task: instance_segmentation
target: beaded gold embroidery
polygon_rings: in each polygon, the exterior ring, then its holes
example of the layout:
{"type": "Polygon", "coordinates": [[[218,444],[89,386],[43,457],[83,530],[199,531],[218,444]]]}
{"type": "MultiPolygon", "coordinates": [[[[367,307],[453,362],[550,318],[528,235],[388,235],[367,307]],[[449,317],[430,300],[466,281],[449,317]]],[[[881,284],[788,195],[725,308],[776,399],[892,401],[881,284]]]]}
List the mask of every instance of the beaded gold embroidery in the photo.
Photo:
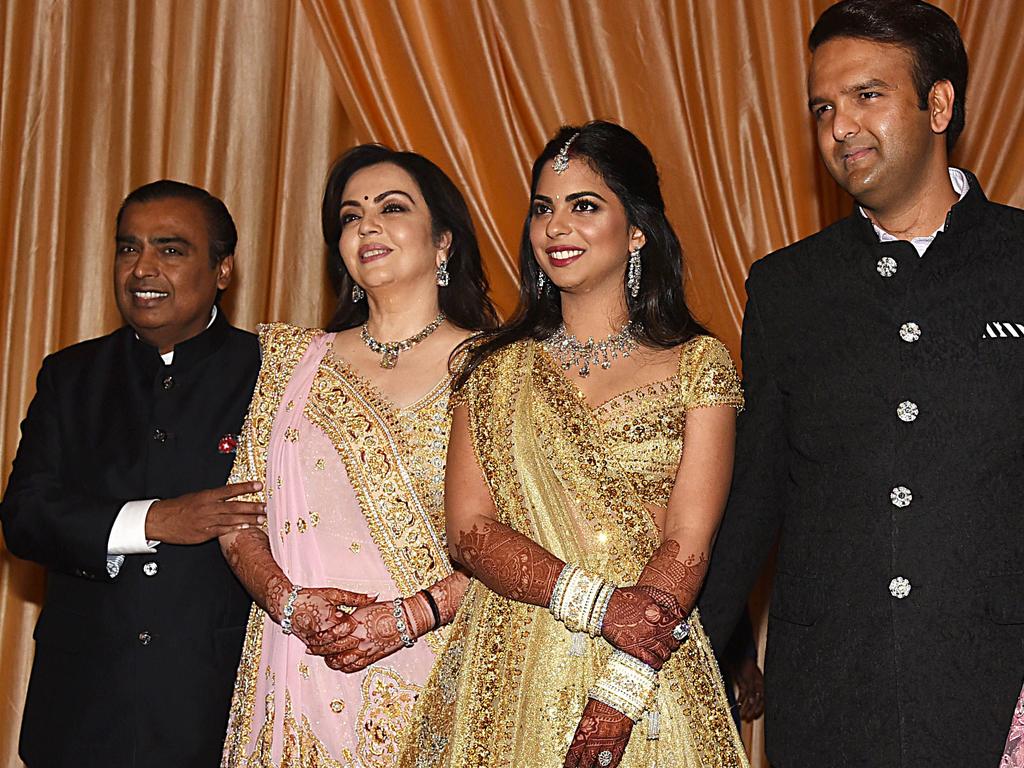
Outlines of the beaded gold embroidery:
{"type": "MultiPolygon", "coordinates": [[[[233,467],[228,482],[262,481],[266,489],[266,465],[273,422],[294,369],[311,342],[323,332],[318,330],[300,329],[284,324],[268,324],[258,328],[262,361],[251,401],[240,435],[233,467]]],[[[224,765],[239,766],[246,764],[245,750],[252,725],[257,677],[260,666],[264,612],[254,605],[251,610],[229,714],[229,723],[224,748],[224,765]]],[[[266,502],[268,497],[265,491],[238,498],[247,501],[266,502]]]]}
{"type": "MultiPolygon", "coordinates": [[[[598,418],[575,387],[532,342],[520,342],[494,354],[479,366],[458,398],[467,406],[473,449],[486,480],[500,521],[530,537],[558,556],[615,583],[633,583],[658,542],[658,533],[635,485],[623,471],[598,418]]],[[[403,768],[496,768],[511,765],[561,765],[590,688],[598,678],[612,649],[605,641],[588,639],[584,656],[572,655],[572,634],[544,610],[504,599],[474,580],[451,627],[450,639],[419,699],[412,728],[398,764],[403,768]]],[[[646,718],[635,726],[621,768],[679,765],[746,768],[747,762],[728,711],[714,658],[695,611],[690,620],[691,637],[663,668],[655,706],[662,718],[662,739],[648,741],[646,718]]],[[[674,403],[677,412],[709,402],[690,381],[722,383],[722,377],[693,376],[693,356],[683,350],[674,403]]],[[[640,397],[635,410],[643,412],[645,403],[640,397]]]]}
{"type": "MultiPolygon", "coordinates": [[[[439,581],[452,572],[444,536],[443,497],[443,471],[450,421],[447,405],[448,381],[442,382],[416,404],[397,410],[349,367],[328,352],[314,377],[303,415],[329,438],[343,461],[371,533],[388,570],[402,594],[408,596],[439,581]]],[[[426,639],[436,653],[443,646],[446,630],[429,633],[426,639]]]]}
{"type": "Polygon", "coordinates": [[[407,682],[395,671],[386,667],[370,666],[362,684],[363,703],[359,715],[357,756],[366,768],[393,768],[397,762],[400,739],[408,730],[410,717],[420,688],[407,682]]]}

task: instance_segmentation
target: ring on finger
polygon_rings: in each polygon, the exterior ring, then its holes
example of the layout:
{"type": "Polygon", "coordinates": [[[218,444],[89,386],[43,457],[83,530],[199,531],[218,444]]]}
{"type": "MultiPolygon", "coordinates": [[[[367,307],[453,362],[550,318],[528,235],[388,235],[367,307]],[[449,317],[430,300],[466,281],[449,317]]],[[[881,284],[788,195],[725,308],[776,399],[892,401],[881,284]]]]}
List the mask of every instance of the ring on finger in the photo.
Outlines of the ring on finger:
{"type": "Polygon", "coordinates": [[[602,768],[606,768],[611,764],[612,760],[612,752],[609,750],[603,750],[597,754],[597,761],[599,766],[602,766],[602,768]]]}
{"type": "Polygon", "coordinates": [[[689,636],[690,630],[689,625],[685,619],[679,622],[672,630],[671,634],[674,639],[680,642],[684,641],[689,636]]]}

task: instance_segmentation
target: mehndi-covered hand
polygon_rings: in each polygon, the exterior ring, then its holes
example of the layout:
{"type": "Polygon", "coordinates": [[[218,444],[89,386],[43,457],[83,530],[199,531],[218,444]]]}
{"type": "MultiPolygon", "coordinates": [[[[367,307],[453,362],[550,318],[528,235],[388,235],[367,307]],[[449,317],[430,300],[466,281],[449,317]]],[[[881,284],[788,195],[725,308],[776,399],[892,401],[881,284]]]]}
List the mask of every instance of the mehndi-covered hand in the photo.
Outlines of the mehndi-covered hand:
{"type": "Polygon", "coordinates": [[[374,601],[374,596],[328,587],[320,588],[303,588],[297,595],[292,616],[292,633],[309,647],[316,637],[332,630],[341,629],[350,632],[352,628],[346,626],[351,623],[351,617],[346,613],[338,609],[339,605],[354,607],[372,605],[374,601]]]}
{"type": "Polygon", "coordinates": [[[655,589],[639,585],[634,587],[616,588],[610,600],[602,627],[602,636],[616,648],[659,670],[680,644],[672,635],[672,631],[682,618],[673,600],[655,589]]]}
{"type": "Polygon", "coordinates": [[[590,699],[586,705],[564,763],[565,768],[613,768],[618,765],[627,746],[634,723],[629,717],[601,702],[590,699]]]}
{"type": "Polygon", "coordinates": [[[321,633],[309,647],[309,653],[325,656],[325,662],[330,668],[348,673],[359,671],[402,648],[403,644],[396,622],[393,602],[378,602],[359,608],[348,617],[344,626],[321,633]]]}

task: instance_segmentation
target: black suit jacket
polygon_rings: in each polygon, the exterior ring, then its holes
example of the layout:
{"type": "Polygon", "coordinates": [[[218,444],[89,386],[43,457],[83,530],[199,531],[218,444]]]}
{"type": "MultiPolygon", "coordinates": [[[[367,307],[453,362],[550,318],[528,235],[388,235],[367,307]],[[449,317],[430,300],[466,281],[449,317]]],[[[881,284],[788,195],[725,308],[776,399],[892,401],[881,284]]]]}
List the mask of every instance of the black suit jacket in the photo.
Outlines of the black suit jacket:
{"type": "Polygon", "coordinates": [[[41,563],[48,569],[46,600],[35,631],[36,651],[22,728],[20,754],[30,768],[58,766],[168,766],[217,766],[226,726],[227,712],[250,602],[223,559],[217,540],[194,546],[159,545],[156,554],[128,555],[116,578],[106,575],[106,550],[110,529],[122,505],[129,500],[171,497],[224,484],[234,457],[217,449],[221,437],[239,433],[260,364],[256,336],[231,327],[220,311],[214,323],[197,337],[176,346],[172,366],[164,366],[156,349],[139,341],[130,327],[62,350],[44,360],[0,513],[7,546],[14,555],[41,563]]]}
{"type": "Polygon", "coordinates": [[[723,647],[766,554],[778,536],[778,564],[770,609],[766,660],[767,750],[775,768],[812,768],[849,766],[993,768],[997,764],[1024,672],[1024,264],[1024,212],[989,202],[972,175],[969,194],[950,211],[945,229],[921,258],[908,242],[882,243],[860,212],[752,266],[742,341],[747,410],[738,419],[736,469],[732,491],[701,602],[702,617],[716,647],[723,647]]]}

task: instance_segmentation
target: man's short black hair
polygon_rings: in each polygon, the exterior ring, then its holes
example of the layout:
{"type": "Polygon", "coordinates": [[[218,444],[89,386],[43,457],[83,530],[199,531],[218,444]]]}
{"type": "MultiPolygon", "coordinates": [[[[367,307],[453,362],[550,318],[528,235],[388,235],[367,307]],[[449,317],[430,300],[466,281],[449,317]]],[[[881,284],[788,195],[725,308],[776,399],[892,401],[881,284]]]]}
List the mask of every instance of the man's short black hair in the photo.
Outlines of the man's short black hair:
{"type": "Polygon", "coordinates": [[[965,125],[965,110],[968,75],[968,59],[959,30],[954,20],[942,10],[922,0],[842,0],[824,11],[810,33],[808,44],[812,53],[822,44],[834,38],[846,37],[898,45],[907,49],[914,62],[914,81],[921,110],[928,109],[927,99],[932,86],[938,81],[947,80],[953,85],[955,96],[952,117],[946,131],[947,152],[952,150],[965,125]]]}
{"type": "Polygon", "coordinates": [[[210,247],[209,252],[211,267],[215,266],[228,256],[234,253],[237,243],[237,230],[228,209],[222,201],[202,188],[178,181],[167,179],[162,179],[139,187],[128,194],[119,208],[116,219],[116,226],[119,231],[124,212],[129,205],[173,198],[189,200],[198,203],[206,215],[210,247]]]}

